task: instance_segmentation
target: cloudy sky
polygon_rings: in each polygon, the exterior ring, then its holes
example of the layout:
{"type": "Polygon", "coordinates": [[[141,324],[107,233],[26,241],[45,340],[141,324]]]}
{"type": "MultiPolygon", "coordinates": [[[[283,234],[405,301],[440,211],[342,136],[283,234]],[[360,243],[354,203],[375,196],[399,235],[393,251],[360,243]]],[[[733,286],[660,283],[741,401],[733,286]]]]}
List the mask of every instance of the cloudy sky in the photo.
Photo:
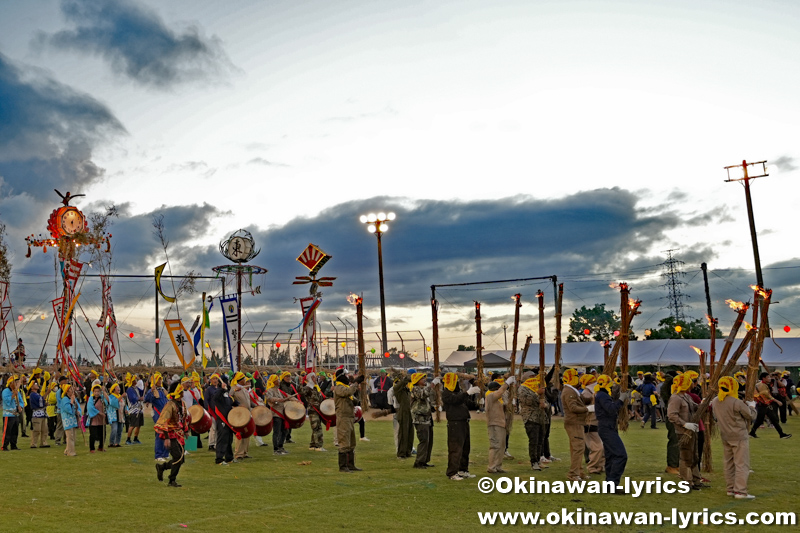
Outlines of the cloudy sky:
{"type": "MultiPolygon", "coordinates": [[[[115,204],[120,211],[112,229],[115,273],[146,274],[166,258],[152,231],[152,216],[164,215],[173,275],[193,270],[209,276],[213,266],[225,263],[216,246],[239,227],[251,230],[263,252],[252,262],[268,269],[259,295],[244,298],[246,330],[284,332],[298,323],[304,288],[290,285],[305,270],[294,260],[310,241],[334,256],[322,274],[337,277],[318,314],[325,335],[355,315],[345,299],[349,292],[364,293],[367,330],[379,331],[376,243],[357,218],[370,210],[393,210],[398,216],[383,239],[389,330],[418,331],[430,342],[430,285],[557,275],[566,285],[564,312],[602,301],[615,308],[618,297],[608,282],[627,280],[644,303],[636,328],[654,327],[667,313],[661,265],[669,248],[684,262],[688,315],[700,318],[706,313],[699,263],[708,262],[714,312],[725,326],[733,316],[722,304],[728,298],[747,300],[755,276],[742,186],[726,180],[725,166],[768,159],[771,175],[752,184],[765,284],[777,293],[771,324],[781,336],[785,324],[800,332],[800,265],[792,214],[799,209],[800,6],[793,2],[468,1],[270,2],[34,0],[0,3],[0,211],[13,261],[12,300],[23,321],[13,324],[35,352],[43,346],[56,292],[52,252],[25,257],[24,236],[44,232],[49,212],[59,204],[53,189],[87,194],[75,203],[89,214],[115,204]]],[[[503,284],[481,291],[441,290],[442,352],[473,342],[472,300],[482,300],[487,349],[503,348],[502,324],[513,319],[512,293],[523,293],[522,333],[535,333],[535,291],[545,289],[552,314],[552,285],[548,281],[503,284]]],[[[116,281],[113,291],[124,339],[124,357],[151,358],[154,335],[152,279],[116,281]]],[[[99,284],[89,278],[84,285],[84,310],[94,321],[99,313],[99,284]]],[[[181,315],[190,325],[199,308],[199,296],[181,301],[181,315]]],[[[220,283],[206,280],[197,287],[218,295],[220,283]]],[[[422,352],[422,343],[413,341],[405,350],[422,352]]],[[[176,312],[162,301],[162,316],[176,312]]]]}

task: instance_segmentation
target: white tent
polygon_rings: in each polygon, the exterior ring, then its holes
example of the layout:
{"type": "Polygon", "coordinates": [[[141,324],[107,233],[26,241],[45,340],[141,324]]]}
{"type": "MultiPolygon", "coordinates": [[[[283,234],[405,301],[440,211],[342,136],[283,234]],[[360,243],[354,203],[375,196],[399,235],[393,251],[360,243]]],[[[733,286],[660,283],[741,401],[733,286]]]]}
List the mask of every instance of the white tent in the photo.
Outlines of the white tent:
{"type": "MultiPolygon", "coordinates": [[[[708,352],[710,348],[710,339],[669,339],[655,340],[631,341],[629,345],[629,366],[699,366],[698,354],[690,347],[695,346],[708,352]]],[[[769,368],[800,367],[800,338],[777,338],[764,340],[762,359],[769,368]]],[[[603,346],[598,342],[562,343],[562,366],[601,367],[603,363],[603,346]]],[[[454,351],[441,365],[447,367],[462,367],[463,363],[476,357],[476,351],[454,351]]],[[[526,357],[525,366],[537,366],[539,361],[539,344],[531,344],[526,357]]],[[[554,362],[555,344],[545,344],[545,364],[551,366],[554,362]]],[[[492,350],[493,353],[510,361],[511,350],[492,350]]],[[[717,339],[716,344],[717,358],[721,354],[726,339],[717,339]]],[[[738,362],[743,365],[747,363],[746,350],[738,362]]],[[[521,362],[522,350],[517,350],[517,365],[521,362]]],[[[734,351],[741,339],[734,340],[734,351]]]]}

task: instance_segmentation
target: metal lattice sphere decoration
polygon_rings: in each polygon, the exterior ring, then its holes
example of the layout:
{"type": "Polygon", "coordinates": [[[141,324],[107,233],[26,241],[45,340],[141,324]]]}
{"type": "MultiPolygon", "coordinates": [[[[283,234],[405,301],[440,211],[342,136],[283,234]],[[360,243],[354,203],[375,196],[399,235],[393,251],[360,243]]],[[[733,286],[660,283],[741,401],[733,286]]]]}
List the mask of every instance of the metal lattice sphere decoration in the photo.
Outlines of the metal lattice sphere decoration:
{"type": "Polygon", "coordinates": [[[220,242],[219,249],[222,255],[231,261],[237,263],[245,263],[251,260],[259,254],[262,249],[255,247],[255,243],[252,235],[248,230],[240,229],[235,232],[226,240],[220,242]]]}

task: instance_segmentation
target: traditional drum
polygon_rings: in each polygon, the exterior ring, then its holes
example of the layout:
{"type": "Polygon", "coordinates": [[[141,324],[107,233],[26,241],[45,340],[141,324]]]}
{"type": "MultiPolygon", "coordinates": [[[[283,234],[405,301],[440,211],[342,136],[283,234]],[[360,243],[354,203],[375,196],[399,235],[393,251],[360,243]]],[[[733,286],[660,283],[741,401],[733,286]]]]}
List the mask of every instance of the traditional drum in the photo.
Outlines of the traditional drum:
{"type": "Polygon", "coordinates": [[[273,415],[271,411],[267,406],[260,405],[252,409],[251,413],[255,426],[256,435],[263,437],[269,435],[273,428],[273,415]]]}
{"type": "Polygon", "coordinates": [[[190,426],[193,431],[199,434],[207,433],[212,428],[213,420],[209,413],[200,405],[194,405],[189,408],[190,426]]]}
{"type": "Polygon", "coordinates": [[[284,403],[284,414],[289,427],[293,429],[300,428],[304,423],[306,416],[306,410],[304,405],[298,401],[288,401],[284,403]]]}
{"type": "Polygon", "coordinates": [[[361,407],[359,406],[355,406],[354,408],[354,412],[355,422],[357,423],[361,420],[363,416],[363,412],[361,407]]]}
{"type": "Polygon", "coordinates": [[[330,426],[336,426],[335,402],[333,398],[327,398],[320,403],[319,412],[323,420],[330,426]]]}
{"type": "Polygon", "coordinates": [[[235,407],[229,412],[228,421],[231,427],[237,432],[241,434],[242,438],[250,438],[255,432],[255,423],[249,410],[243,407],[235,407]]]}

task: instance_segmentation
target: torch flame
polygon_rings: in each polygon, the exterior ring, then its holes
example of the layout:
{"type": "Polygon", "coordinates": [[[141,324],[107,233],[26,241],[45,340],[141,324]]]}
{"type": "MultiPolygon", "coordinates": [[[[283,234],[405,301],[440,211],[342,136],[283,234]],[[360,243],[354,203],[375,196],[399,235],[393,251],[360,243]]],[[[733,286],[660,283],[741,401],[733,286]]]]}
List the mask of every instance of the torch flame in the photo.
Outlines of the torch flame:
{"type": "Polygon", "coordinates": [[[764,298],[768,298],[768,294],[767,291],[763,288],[757,285],[750,285],[750,288],[756,292],[759,295],[764,298]]]}
{"type": "Polygon", "coordinates": [[[361,299],[357,294],[351,293],[350,293],[347,298],[348,303],[352,304],[353,305],[357,305],[361,299]]]}
{"type": "Polygon", "coordinates": [[[623,290],[627,290],[629,287],[627,283],[623,282],[618,283],[614,282],[609,284],[609,287],[615,289],[623,290]]]}
{"type": "Polygon", "coordinates": [[[699,348],[692,345],[689,346],[696,351],[698,355],[702,355],[704,351],[699,348]]]}
{"type": "Polygon", "coordinates": [[[732,309],[736,311],[740,311],[745,308],[745,304],[742,302],[738,302],[731,299],[726,300],[726,302],[729,306],[732,309]]]}
{"type": "Polygon", "coordinates": [[[749,331],[754,328],[753,327],[751,324],[745,321],[744,324],[746,331],[749,331]]]}

